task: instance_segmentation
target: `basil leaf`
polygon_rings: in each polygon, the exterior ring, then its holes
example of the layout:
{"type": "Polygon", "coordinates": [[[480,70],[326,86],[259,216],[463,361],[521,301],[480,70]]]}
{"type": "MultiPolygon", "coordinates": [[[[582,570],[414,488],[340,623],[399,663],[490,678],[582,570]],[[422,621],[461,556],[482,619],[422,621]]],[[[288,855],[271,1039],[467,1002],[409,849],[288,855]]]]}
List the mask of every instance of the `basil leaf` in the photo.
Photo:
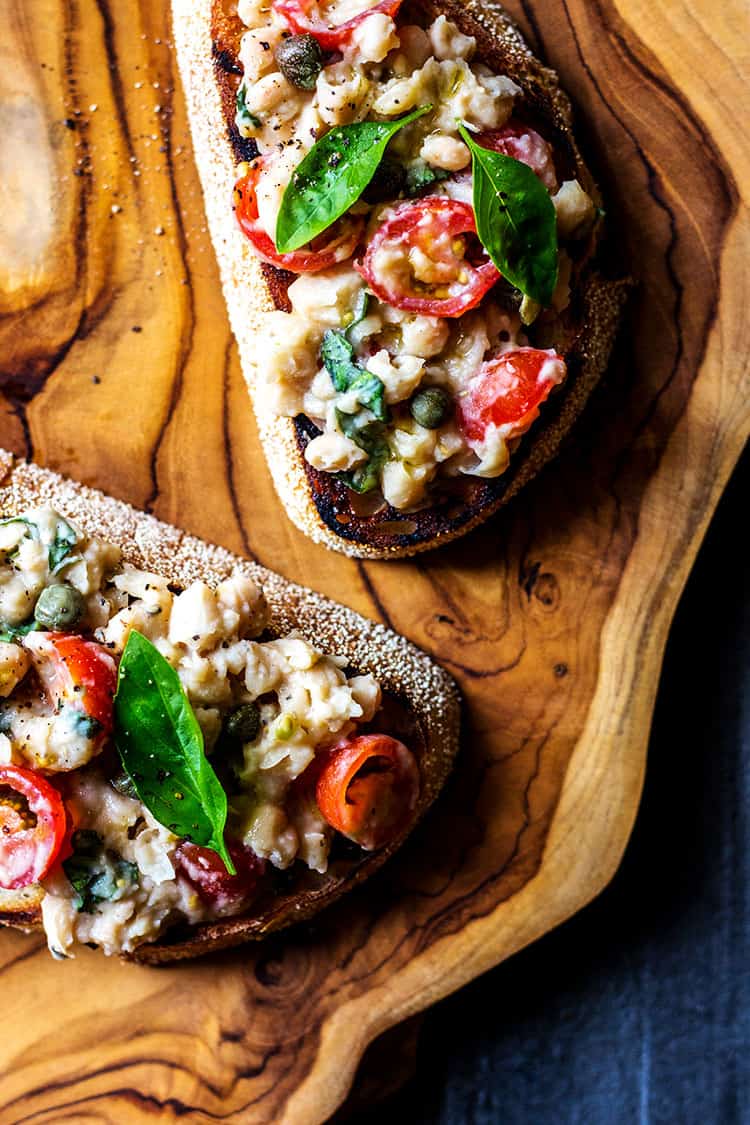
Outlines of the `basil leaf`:
{"type": "Polygon", "coordinates": [[[246,104],[247,88],[244,79],[238,87],[236,97],[236,108],[235,123],[239,129],[259,128],[262,123],[260,119],[248,109],[246,104]]]}
{"type": "Polygon", "coordinates": [[[337,409],[336,414],[338,425],[342,432],[368,454],[368,461],[350,472],[339,474],[340,478],[353,490],[359,493],[366,493],[378,486],[382,467],[390,458],[390,450],[385,435],[385,428],[382,423],[370,421],[364,413],[360,412],[354,415],[347,414],[337,409]]]}
{"type": "Polygon", "coordinates": [[[37,621],[33,620],[17,626],[11,625],[0,621],[0,640],[9,643],[17,643],[19,639],[29,634],[30,632],[39,630],[41,627],[37,621]]]}
{"type": "Polygon", "coordinates": [[[68,522],[59,517],[54,539],[48,550],[48,562],[51,573],[55,574],[78,541],[77,533],[68,522]]]}
{"type": "Polygon", "coordinates": [[[407,167],[405,189],[407,195],[412,196],[416,195],[423,190],[434,183],[443,181],[450,175],[449,171],[431,166],[419,158],[407,167]]]}
{"type": "Polygon", "coordinates": [[[131,631],[120,662],[115,700],[115,740],[123,766],[133,781],[138,796],[157,820],[175,834],[212,849],[220,855],[229,873],[236,874],[224,840],[224,830],[227,814],[227,797],[204,753],[202,732],[176,672],[150,641],[136,631],[131,631]]]}
{"type": "Polygon", "coordinates": [[[385,421],[387,417],[387,410],[384,400],[385,387],[381,379],[355,363],[353,347],[344,334],[337,330],[327,330],[324,334],[321,350],[321,359],[332,380],[335,389],[341,393],[354,391],[359,402],[373,412],[379,421],[385,421]]]}
{"type": "Polygon", "coordinates": [[[525,295],[545,307],[549,306],[557,282],[558,268],[558,252],[555,208],[548,192],[535,173],[526,164],[500,153],[483,148],[476,143],[460,122],[457,128],[472,153],[473,201],[478,236],[494,263],[508,281],[525,295]]]}
{"type": "Polygon", "coordinates": [[[333,128],[314,145],[295,170],[283,196],[277,220],[275,243],[279,253],[286,253],[299,249],[324,231],[356,202],[375,174],[389,142],[396,132],[432,109],[432,105],[425,105],[393,122],[358,122],[333,128]]]}

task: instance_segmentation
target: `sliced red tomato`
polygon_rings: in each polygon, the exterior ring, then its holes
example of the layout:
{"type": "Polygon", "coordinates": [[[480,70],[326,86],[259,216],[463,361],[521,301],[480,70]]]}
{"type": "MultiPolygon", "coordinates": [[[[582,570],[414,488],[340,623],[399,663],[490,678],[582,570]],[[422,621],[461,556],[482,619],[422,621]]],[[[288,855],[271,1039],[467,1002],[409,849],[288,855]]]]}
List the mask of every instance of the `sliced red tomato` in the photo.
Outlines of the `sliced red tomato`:
{"type": "Polygon", "coordinates": [[[296,33],[307,33],[313,35],[324,50],[338,50],[348,42],[355,27],[373,13],[382,13],[393,18],[404,0],[385,0],[371,7],[366,7],[354,16],[340,23],[332,22],[330,18],[326,18],[326,11],[330,11],[331,5],[322,5],[316,0],[273,0],[272,9],[285,20],[289,28],[296,33]]]}
{"type": "Polygon", "coordinates": [[[564,379],[566,371],[565,361],[553,350],[543,350],[526,347],[505,352],[483,364],[465,395],[459,397],[458,404],[459,425],[469,440],[482,440],[488,427],[514,424],[519,433],[525,430],[538,415],[540,405],[546,400],[552,389],[564,379]]]}
{"type": "Polygon", "coordinates": [[[60,854],[67,830],[66,812],[61,796],[51,784],[32,770],[11,765],[0,766],[0,889],[15,890],[36,883],[46,875],[60,854]]]}
{"type": "Polygon", "coordinates": [[[252,850],[236,840],[227,840],[227,848],[236,869],[236,875],[230,875],[218,853],[211,849],[185,841],[178,847],[176,855],[180,871],[196,890],[202,899],[218,913],[234,912],[246,904],[254,897],[265,868],[265,860],[259,858],[252,850]]]}
{"type": "Polygon", "coordinates": [[[471,205],[443,196],[429,196],[419,200],[401,203],[390,211],[369,242],[363,261],[355,266],[379,299],[397,308],[438,317],[457,317],[476,306],[501,275],[477,240],[474,213],[471,205]],[[466,235],[473,244],[473,254],[466,235]]]}
{"type": "Polygon", "coordinates": [[[254,162],[246,176],[237,182],[234,189],[234,207],[237,220],[241,230],[251,243],[258,257],[272,265],[298,273],[312,273],[327,269],[351,257],[359,243],[364,227],[364,219],[346,214],[305,248],[287,254],[278,254],[272,239],[261,224],[257,200],[257,184],[264,167],[263,158],[254,162]]]}
{"type": "Polygon", "coordinates": [[[403,743],[386,734],[366,734],[339,743],[328,755],[317,781],[316,797],[321,813],[332,827],[367,850],[374,850],[389,842],[404,828],[417,803],[420,785],[419,770],[413,754],[403,743]]]}
{"type": "Polygon", "coordinates": [[[101,742],[111,732],[113,724],[113,701],[116,688],[117,672],[115,661],[109,652],[101,645],[75,634],[46,632],[31,632],[24,638],[24,645],[30,652],[37,672],[53,707],[59,710],[64,704],[80,711],[98,723],[97,738],[101,742]]]}
{"type": "Polygon", "coordinates": [[[542,181],[549,191],[554,192],[557,187],[557,180],[552,149],[549,143],[537,132],[524,124],[510,121],[501,129],[482,132],[475,136],[476,143],[482,147],[504,154],[528,165],[542,181]]]}

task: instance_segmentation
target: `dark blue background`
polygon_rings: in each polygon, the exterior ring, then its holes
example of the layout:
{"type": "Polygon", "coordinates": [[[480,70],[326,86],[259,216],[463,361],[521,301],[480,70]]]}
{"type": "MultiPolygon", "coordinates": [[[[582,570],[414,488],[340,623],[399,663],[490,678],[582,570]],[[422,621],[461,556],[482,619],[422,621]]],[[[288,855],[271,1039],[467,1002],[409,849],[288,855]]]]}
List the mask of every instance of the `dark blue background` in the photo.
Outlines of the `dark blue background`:
{"type": "Polygon", "coordinates": [[[750,1122],[750,974],[748,910],[748,824],[750,713],[744,690],[750,679],[750,586],[746,551],[750,462],[746,454],[724,495],[686,588],[670,634],[656,706],[643,799],[632,838],[617,877],[594,903],[544,939],[430,1010],[421,1028],[415,1077],[400,1092],[358,1118],[364,1123],[408,1121],[413,1125],[731,1125],[750,1122]]]}

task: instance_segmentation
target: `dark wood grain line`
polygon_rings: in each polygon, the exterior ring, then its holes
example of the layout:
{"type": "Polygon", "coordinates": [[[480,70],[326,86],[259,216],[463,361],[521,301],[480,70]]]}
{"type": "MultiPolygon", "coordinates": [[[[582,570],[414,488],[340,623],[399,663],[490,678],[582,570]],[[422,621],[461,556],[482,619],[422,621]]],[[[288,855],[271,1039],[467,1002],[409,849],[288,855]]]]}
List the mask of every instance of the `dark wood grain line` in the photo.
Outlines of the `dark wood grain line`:
{"type": "Polygon", "coordinates": [[[376,609],[382,623],[391,629],[395,628],[389,613],[380,597],[374,584],[369,575],[368,564],[360,560],[355,560],[357,569],[360,575],[364,586],[376,609]]]}
{"type": "Polygon", "coordinates": [[[222,426],[225,470],[231,505],[240,533],[244,553],[250,560],[258,562],[257,557],[253,551],[250,542],[243,520],[236,487],[236,479],[230,435],[229,420],[229,385],[231,358],[235,347],[233,337],[229,335],[225,343],[222,376],[222,426]]]}
{"type": "Polygon", "coordinates": [[[169,89],[162,89],[162,97],[166,99],[166,113],[170,128],[161,127],[160,132],[164,149],[164,161],[168,170],[168,179],[177,243],[184,272],[187,303],[185,322],[181,327],[179,342],[174,364],[174,376],[171,382],[169,399],[165,416],[157,432],[149,458],[152,491],[147,498],[144,506],[147,511],[152,511],[161,493],[158,478],[158,460],[162,445],[172,421],[181,396],[184,382],[184,368],[192,347],[196,321],[194,285],[187,250],[187,241],[182,211],[179,201],[176,182],[172,148],[171,129],[175,88],[179,89],[179,83],[174,70],[173,53],[170,53],[169,89]]]}

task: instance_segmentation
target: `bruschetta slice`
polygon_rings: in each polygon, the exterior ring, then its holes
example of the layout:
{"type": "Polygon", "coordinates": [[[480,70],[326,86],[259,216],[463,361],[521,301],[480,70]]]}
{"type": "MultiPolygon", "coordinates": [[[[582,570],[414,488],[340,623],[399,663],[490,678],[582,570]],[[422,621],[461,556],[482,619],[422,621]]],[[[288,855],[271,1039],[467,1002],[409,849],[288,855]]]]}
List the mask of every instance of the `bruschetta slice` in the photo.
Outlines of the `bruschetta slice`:
{"type": "Polygon", "coordinates": [[[0,922],[26,929],[44,927],[52,954],[68,958],[84,943],[142,962],[157,963],[191,957],[257,938],[315,914],[371,874],[396,850],[435,798],[450,769],[458,738],[458,696],[451,677],[406,640],[337,604],[97,492],[0,453],[0,922]]]}
{"type": "Polygon", "coordinates": [[[600,248],[603,228],[601,196],[575,142],[569,103],[554,74],[535,59],[498,4],[386,0],[173,0],[174,34],[209,222],[232,324],[267,460],[281,501],[294,523],[315,540],[359,558],[399,557],[434,547],[467,532],[504,504],[554,455],[605,368],[628,285],[605,275],[600,248]]]}

